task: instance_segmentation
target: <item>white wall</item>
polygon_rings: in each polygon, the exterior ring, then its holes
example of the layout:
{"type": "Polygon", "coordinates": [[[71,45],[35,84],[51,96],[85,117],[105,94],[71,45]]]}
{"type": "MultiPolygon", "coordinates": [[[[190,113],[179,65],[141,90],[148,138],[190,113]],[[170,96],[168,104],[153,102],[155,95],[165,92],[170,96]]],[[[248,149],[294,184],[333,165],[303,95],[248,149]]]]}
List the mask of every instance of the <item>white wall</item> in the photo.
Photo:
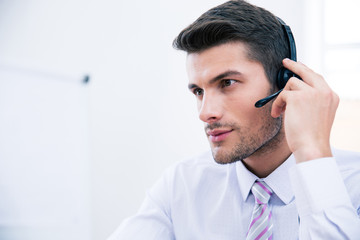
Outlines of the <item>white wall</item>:
{"type": "Polygon", "coordinates": [[[203,136],[201,124],[196,119],[196,110],[191,97],[187,90],[187,81],[184,69],[184,54],[173,50],[171,44],[173,39],[180,30],[216,2],[197,1],[195,7],[193,1],[99,1],[77,0],[47,1],[43,0],[19,1],[2,0],[0,6],[0,62],[12,66],[18,66],[53,73],[76,76],[86,73],[91,74],[91,81],[88,87],[89,96],[90,152],[91,163],[92,211],[93,239],[103,239],[111,233],[124,217],[134,213],[139,206],[147,188],[155,181],[164,168],[188,155],[207,148],[207,144],[203,136]]]}
{"type": "MultiPolygon", "coordinates": [[[[185,71],[185,57],[184,53],[173,50],[171,44],[175,36],[203,12],[224,1],[190,0],[177,1],[173,0],[133,1],[101,0],[1,0],[0,6],[0,62],[16,66],[20,65],[50,72],[59,72],[70,75],[90,74],[91,81],[88,87],[89,95],[90,154],[91,176],[92,228],[93,240],[105,239],[125,217],[135,213],[144,197],[146,189],[151,186],[165,168],[185,157],[208,148],[201,124],[198,120],[194,100],[187,90],[187,79],[185,71]]],[[[311,51],[306,50],[311,46],[303,21],[308,1],[264,0],[253,0],[252,2],[271,10],[290,25],[294,33],[298,49],[298,57],[305,62],[311,61],[311,51]]]]}
{"type": "Polygon", "coordinates": [[[89,170],[89,165],[87,89],[81,78],[74,78],[40,72],[23,68],[0,65],[0,202],[0,240],[35,240],[50,239],[59,240],[66,239],[70,240],[89,239],[91,235],[90,177],[89,170]]]}

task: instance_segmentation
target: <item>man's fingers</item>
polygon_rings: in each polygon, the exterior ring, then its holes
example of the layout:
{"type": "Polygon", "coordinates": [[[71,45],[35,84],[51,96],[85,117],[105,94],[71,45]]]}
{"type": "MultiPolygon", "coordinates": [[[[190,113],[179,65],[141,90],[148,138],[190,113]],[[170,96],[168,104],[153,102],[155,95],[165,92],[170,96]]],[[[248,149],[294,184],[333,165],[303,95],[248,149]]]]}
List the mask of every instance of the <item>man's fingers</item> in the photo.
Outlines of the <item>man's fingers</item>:
{"type": "Polygon", "coordinates": [[[284,90],[294,90],[292,91],[299,90],[303,90],[311,88],[310,86],[302,81],[295,77],[291,77],[293,78],[290,78],[284,88],[284,90]]]}
{"type": "Polygon", "coordinates": [[[274,101],[272,105],[271,114],[272,117],[275,118],[279,117],[285,110],[286,108],[286,104],[287,94],[288,90],[284,89],[277,97],[274,101]]]}
{"type": "Polygon", "coordinates": [[[290,78],[283,90],[277,97],[274,101],[272,105],[272,109],[271,114],[274,118],[278,117],[285,111],[287,103],[288,103],[290,95],[291,95],[291,99],[292,98],[296,97],[297,98],[301,97],[301,93],[298,91],[303,91],[310,92],[312,91],[310,86],[297,78],[293,77],[291,78],[290,78]],[[298,94],[295,93],[298,92],[298,94]]]}
{"type": "Polygon", "coordinates": [[[283,62],[284,67],[288,69],[301,77],[304,82],[313,87],[317,87],[317,86],[321,88],[324,87],[328,87],[327,83],[325,81],[322,76],[316,73],[311,69],[307,67],[307,66],[300,62],[296,62],[292,60],[288,59],[284,59],[283,62]]]}
{"type": "Polygon", "coordinates": [[[313,71],[310,69],[305,65],[300,62],[296,62],[287,58],[286,57],[283,61],[283,63],[284,67],[288,69],[301,77],[305,77],[303,76],[310,74],[308,73],[313,71]]]}

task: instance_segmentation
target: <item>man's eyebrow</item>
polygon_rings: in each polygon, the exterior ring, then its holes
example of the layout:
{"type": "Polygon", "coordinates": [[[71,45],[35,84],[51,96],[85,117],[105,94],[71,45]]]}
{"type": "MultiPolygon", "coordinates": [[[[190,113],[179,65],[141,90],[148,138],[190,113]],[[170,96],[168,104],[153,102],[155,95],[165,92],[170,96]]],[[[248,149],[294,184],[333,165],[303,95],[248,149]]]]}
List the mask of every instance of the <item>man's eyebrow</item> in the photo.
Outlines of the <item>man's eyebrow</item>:
{"type": "Polygon", "coordinates": [[[225,72],[220,74],[213,78],[209,81],[209,84],[212,84],[218,81],[228,77],[231,76],[237,75],[241,75],[241,72],[240,72],[233,70],[227,70],[229,71],[225,71],[225,72]]]}
{"type": "Polygon", "coordinates": [[[190,90],[196,88],[197,88],[199,87],[195,84],[188,84],[188,89],[190,90]]]}
{"type": "MultiPolygon", "coordinates": [[[[207,83],[212,84],[227,77],[237,75],[241,75],[241,72],[240,72],[233,70],[229,70],[227,71],[226,71],[222,73],[211,79],[211,80],[207,83]]],[[[190,90],[199,87],[195,84],[190,83],[189,85],[188,83],[188,87],[190,90]]]]}

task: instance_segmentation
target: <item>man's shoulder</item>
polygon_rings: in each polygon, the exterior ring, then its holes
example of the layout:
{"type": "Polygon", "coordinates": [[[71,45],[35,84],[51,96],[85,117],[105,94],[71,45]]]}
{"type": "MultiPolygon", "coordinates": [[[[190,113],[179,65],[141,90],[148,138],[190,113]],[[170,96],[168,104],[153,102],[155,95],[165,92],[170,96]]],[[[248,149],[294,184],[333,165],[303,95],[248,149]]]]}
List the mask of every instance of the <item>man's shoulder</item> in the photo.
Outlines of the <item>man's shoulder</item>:
{"type": "Polygon", "coordinates": [[[338,149],[333,149],[333,154],[336,160],[338,165],[342,170],[351,169],[359,169],[360,171],[360,152],[351,151],[338,149]]]}
{"type": "Polygon", "coordinates": [[[333,149],[333,154],[339,168],[341,175],[342,175],[346,185],[351,184],[349,185],[353,185],[355,181],[357,185],[360,180],[360,152],[350,151],[337,149],[333,149]]]}
{"type": "Polygon", "coordinates": [[[206,169],[214,169],[219,170],[223,168],[221,164],[216,163],[212,155],[210,150],[208,151],[202,152],[192,156],[184,159],[180,161],[173,166],[174,170],[184,170],[192,172],[195,171],[203,171],[206,169]]]}
{"type": "Polygon", "coordinates": [[[335,158],[346,187],[348,191],[351,200],[354,206],[357,210],[360,216],[360,191],[359,187],[360,177],[360,154],[359,152],[340,150],[337,149],[332,151],[335,158]]]}
{"type": "Polygon", "coordinates": [[[210,150],[208,151],[206,151],[198,153],[190,157],[188,157],[182,160],[175,165],[178,167],[188,167],[186,166],[193,167],[198,167],[211,165],[215,165],[215,162],[212,155],[210,150]]]}
{"type": "Polygon", "coordinates": [[[166,170],[167,176],[173,179],[173,180],[177,179],[177,180],[181,179],[186,182],[191,181],[202,179],[214,175],[218,175],[222,173],[226,173],[228,167],[227,165],[223,165],[216,163],[212,156],[211,151],[205,151],[207,152],[202,152],[192,156],[184,159],[176,163],[166,170]]]}

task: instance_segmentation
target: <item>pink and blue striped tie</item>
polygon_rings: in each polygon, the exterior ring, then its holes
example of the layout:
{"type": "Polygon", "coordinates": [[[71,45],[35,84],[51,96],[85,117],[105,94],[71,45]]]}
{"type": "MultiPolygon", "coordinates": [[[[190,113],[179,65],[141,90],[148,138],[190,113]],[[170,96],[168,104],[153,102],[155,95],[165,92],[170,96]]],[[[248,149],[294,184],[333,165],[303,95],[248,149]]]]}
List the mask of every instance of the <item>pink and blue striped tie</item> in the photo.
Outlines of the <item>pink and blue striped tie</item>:
{"type": "Polygon", "coordinates": [[[271,211],[268,205],[268,202],[273,192],[269,186],[265,182],[261,181],[256,181],[253,185],[251,191],[255,198],[255,205],[246,239],[247,240],[264,240],[266,239],[271,240],[273,235],[272,230],[273,225],[271,215],[271,211]]]}

